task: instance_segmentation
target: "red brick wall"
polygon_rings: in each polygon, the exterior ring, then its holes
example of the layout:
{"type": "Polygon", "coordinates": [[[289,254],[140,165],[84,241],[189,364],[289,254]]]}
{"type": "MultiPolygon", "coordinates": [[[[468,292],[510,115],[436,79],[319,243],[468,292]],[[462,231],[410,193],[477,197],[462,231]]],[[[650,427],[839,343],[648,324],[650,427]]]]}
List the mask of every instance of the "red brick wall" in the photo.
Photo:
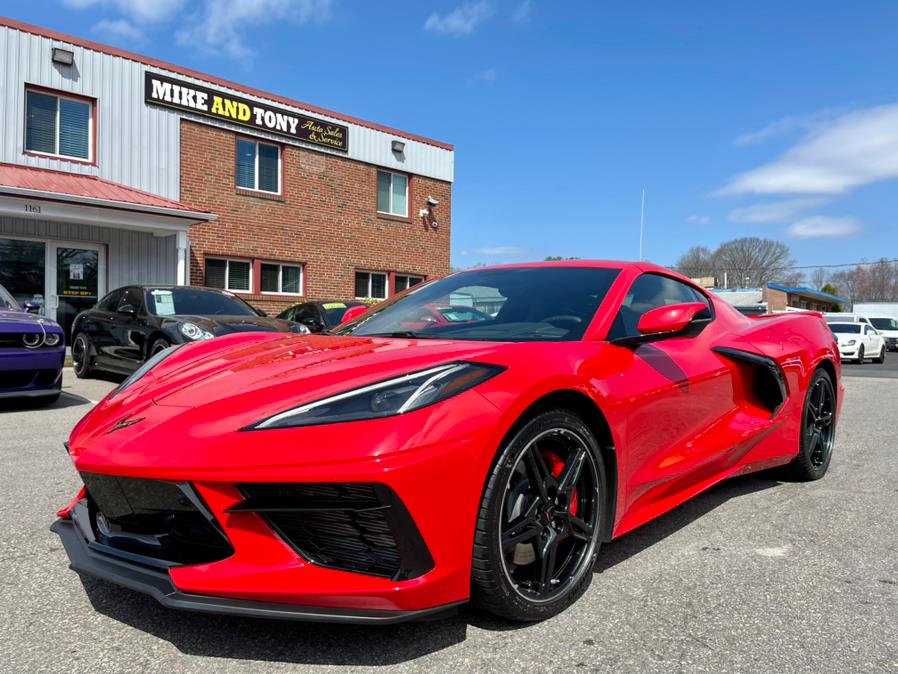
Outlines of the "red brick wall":
{"type": "Polygon", "coordinates": [[[355,269],[412,274],[428,277],[441,276],[450,272],[450,239],[451,183],[412,175],[409,182],[409,219],[378,215],[376,208],[376,166],[286,145],[282,146],[282,195],[276,196],[249,194],[235,187],[235,150],[237,133],[184,120],[181,121],[180,199],[190,206],[218,214],[219,221],[191,226],[191,283],[203,285],[205,256],[223,256],[254,260],[254,294],[240,296],[271,315],[302,299],[353,299],[355,269]],[[304,297],[259,295],[259,262],[264,261],[304,264],[304,297]],[[433,212],[440,226],[435,231],[417,216],[429,195],[441,202],[433,212]]]}

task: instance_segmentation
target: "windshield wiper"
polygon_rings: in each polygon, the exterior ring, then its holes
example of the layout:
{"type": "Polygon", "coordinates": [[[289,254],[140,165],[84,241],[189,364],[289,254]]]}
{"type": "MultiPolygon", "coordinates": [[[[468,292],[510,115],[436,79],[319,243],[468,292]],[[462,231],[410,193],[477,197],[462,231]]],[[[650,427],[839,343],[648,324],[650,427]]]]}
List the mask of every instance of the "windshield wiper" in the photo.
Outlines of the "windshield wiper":
{"type": "Polygon", "coordinates": [[[394,332],[375,333],[371,333],[355,336],[364,337],[383,337],[396,338],[419,339],[439,339],[439,336],[430,334],[411,331],[392,331],[394,332]]]}

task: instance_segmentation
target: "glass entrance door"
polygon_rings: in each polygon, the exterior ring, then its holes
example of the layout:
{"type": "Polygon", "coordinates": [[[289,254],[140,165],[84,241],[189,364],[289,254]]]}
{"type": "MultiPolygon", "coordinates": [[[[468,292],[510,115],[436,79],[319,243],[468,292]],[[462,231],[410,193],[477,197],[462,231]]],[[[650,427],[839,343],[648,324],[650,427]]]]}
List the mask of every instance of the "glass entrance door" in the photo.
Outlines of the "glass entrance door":
{"type": "Polygon", "coordinates": [[[48,312],[64,328],[67,343],[70,343],[72,323],[77,313],[94,305],[105,292],[105,262],[102,247],[89,244],[55,244],[51,245],[50,257],[51,269],[50,290],[50,307],[55,310],[55,316],[48,312]]]}

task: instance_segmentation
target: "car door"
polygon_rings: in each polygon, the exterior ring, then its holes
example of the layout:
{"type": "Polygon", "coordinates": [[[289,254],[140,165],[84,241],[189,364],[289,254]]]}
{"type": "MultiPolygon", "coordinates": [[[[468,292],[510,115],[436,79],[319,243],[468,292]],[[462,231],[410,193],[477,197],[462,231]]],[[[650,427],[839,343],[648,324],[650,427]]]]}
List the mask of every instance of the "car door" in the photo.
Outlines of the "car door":
{"type": "Polygon", "coordinates": [[[613,375],[605,374],[605,381],[609,383],[611,414],[623,422],[617,425],[618,440],[627,451],[619,453],[618,466],[621,486],[618,513],[622,530],[632,528],[667,508],[666,503],[695,488],[714,473],[732,442],[724,427],[733,409],[733,378],[729,366],[711,349],[721,330],[711,302],[700,290],[675,278],[647,272],[636,279],[625,296],[608,336],[613,354],[609,359],[621,364],[613,375]],[[652,309],[668,305],[701,302],[708,306],[687,331],[647,341],[626,343],[626,339],[638,336],[637,326],[641,316],[652,309]]]}
{"type": "Polygon", "coordinates": [[[124,289],[116,289],[102,298],[95,308],[88,311],[79,325],[79,331],[84,333],[93,347],[99,364],[103,365],[114,360],[114,349],[116,345],[115,334],[116,318],[116,310],[124,289]]]}
{"type": "Polygon", "coordinates": [[[876,330],[870,325],[865,324],[863,327],[865,335],[865,353],[872,357],[878,356],[880,349],[881,349],[880,336],[876,330]]]}
{"type": "Polygon", "coordinates": [[[116,355],[120,367],[127,369],[136,369],[144,360],[148,330],[143,289],[138,287],[129,287],[124,289],[116,310],[115,337],[117,342],[116,355]]]}

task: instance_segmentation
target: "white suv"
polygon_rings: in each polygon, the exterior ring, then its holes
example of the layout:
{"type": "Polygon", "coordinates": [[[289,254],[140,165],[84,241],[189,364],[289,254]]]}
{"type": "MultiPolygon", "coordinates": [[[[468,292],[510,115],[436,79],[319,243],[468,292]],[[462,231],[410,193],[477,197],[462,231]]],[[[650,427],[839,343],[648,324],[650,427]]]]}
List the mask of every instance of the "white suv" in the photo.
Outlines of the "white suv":
{"type": "Polygon", "coordinates": [[[865,359],[872,359],[877,363],[883,363],[885,358],[886,345],[884,337],[870,324],[857,322],[828,322],[829,326],[837,340],[840,352],[843,360],[854,360],[861,365],[865,359]]]}

